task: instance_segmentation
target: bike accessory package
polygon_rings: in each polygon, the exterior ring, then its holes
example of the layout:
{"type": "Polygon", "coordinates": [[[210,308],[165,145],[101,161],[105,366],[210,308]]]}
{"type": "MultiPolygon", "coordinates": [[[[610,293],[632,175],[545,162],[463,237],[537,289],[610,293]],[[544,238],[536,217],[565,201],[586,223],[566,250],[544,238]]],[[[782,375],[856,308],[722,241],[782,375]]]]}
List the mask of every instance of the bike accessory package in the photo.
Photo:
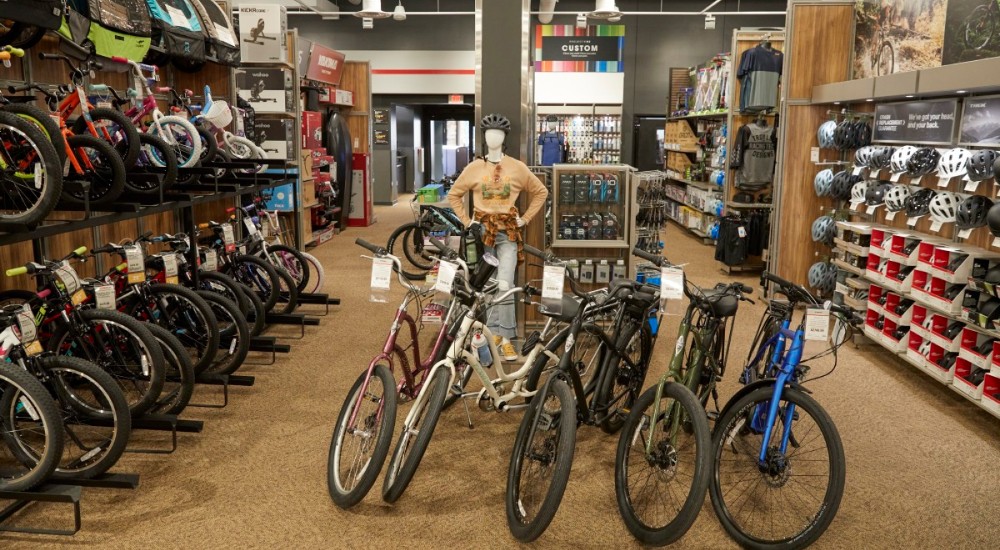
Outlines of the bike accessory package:
{"type": "Polygon", "coordinates": [[[891,167],[891,158],[895,151],[895,148],[890,146],[877,146],[874,153],[872,155],[870,168],[875,169],[885,169],[891,167]]]}
{"type": "Polygon", "coordinates": [[[872,146],[865,146],[856,150],[854,157],[854,163],[856,167],[867,167],[870,165],[874,149],[872,146]]]}
{"type": "Polygon", "coordinates": [[[151,14],[144,0],[68,0],[65,19],[58,32],[66,39],[102,57],[123,57],[133,61],[142,61],[147,54],[151,43],[151,14]]]}
{"type": "Polygon", "coordinates": [[[835,144],[834,137],[837,126],[837,122],[833,120],[829,120],[820,125],[817,131],[817,138],[820,148],[834,148],[835,144]]]}
{"type": "Polygon", "coordinates": [[[885,204],[888,210],[892,212],[898,212],[904,210],[906,207],[906,199],[911,195],[912,191],[910,186],[902,184],[896,184],[886,192],[885,199],[885,204]]]}
{"type": "Polygon", "coordinates": [[[958,194],[946,191],[943,191],[936,194],[929,202],[929,210],[932,220],[943,223],[950,223],[956,221],[956,213],[962,198],[958,194]]]}
{"type": "Polygon", "coordinates": [[[954,148],[945,152],[940,158],[938,168],[938,175],[942,178],[951,178],[963,176],[966,174],[967,163],[972,154],[969,150],[962,148],[954,148]]]}
{"type": "Polygon", "coordinates": [[[906,173],[908,162],[910,158],[917,149],[915,146],[906,145],[896,149],[892,154],[890,162],[890,168],[893,173],[906,173]]]}
{"type": "Polygon", "coordinates": [[[865,203],[870,206],[880,205],[884,203],[887,192],[894,187],[891,183],[883,181],[870,183],[865,193],[865,203]]]}
{"type": "MultiPolygon", "coordinates": [[[[166,51],[165,56],[170,59],[182,59],[195,63],[204,63],[206,55],[205,33],[194,8],[188,0],[146,0],[152,20],[153,44],[166,51]]],[[[152,52],[147,57],[147,62],[162,65],[166,60],[161,54],[152,52]]]]}
{"type": "Polygon", "coordinates": [[[987,215],[989,211],[993,206],[993,201],[984,196],[978,195],[971,195],[959,205],[956,215],[956,226],[960,229],[970,229],[985,226],[987,223],[987,215]]]}
{"type": "Polygon", "coordinates": [[[934,190],[926,188],[920,188],[919,190],[912,192],[906,200],[906,211],[908,216],[912,217],[926,215],[929,211],[930,203],[932,199],[936,194],[934,190]]]}
{"type": "Polygon", "coordinates": [[[906,170],[908,175],[912,177],[920,177],[934,172],[937,168],[941,156],[937,149],[929,147],[925,147],[914,151],[907,162],[906,170]]]}
{"type": "Polygon", "coordinates": [[[869,186],[869,180],[863,180],[854,184],[852,188],[850,202],[856,204],[865,202],[866,193],[869,186]]]}
{"type": "Polygon", "coordinates": [[[990,320],[997,320],[1000,316],[1000,299],[991,297],[979,307],[979,313],[985,316],[990,320]]]}
{"type": "Polygon", "coordinates": [[[992,150],[977,150],[972,151],[966,165],[966,172],[969,179],[973,181],[982,181],[993,177],[994,173],[993,167],[998,155],[996,151],[992,150]]]}
{"type": "Polygon", "coordinates": [[[195,9],[206,32],[207,40],[207,47],[206,54],[217,59],[220,64],[236,67],[240,66],[241,60],[239,42],[231,18],[214,0],[191,0],[191,4],[195,9]]]}
{"type": "Polygon", "coordinates": [[[733,196],[733,202],[744,204],[750,204],[755,200],[753,195],[745,191],[740,191],[733,196]]]}
{"type": "Polygon", "coordinates": [[[814,242],[831,243],[836,235],[836,227],[834,219],[831,216],[825,215],[815,219],[812,225],[812,239],[814,242]]]}

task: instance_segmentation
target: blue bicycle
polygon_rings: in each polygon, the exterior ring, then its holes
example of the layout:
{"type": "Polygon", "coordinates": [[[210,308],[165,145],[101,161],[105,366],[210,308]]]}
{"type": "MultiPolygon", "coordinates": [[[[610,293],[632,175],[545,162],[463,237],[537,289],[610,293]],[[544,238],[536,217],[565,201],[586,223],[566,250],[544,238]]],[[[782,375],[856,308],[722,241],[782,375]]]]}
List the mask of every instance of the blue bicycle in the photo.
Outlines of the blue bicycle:
{"type": "MultiPolygon", "coordinates": [[[[772,299],[767,313],[762,320],[752,350],[753,357],[744,369],[741,380],[745,385],[723,408],[713,432],[714,461],[710,492],[713,507],[726,532],[743,547],[792,549],[808,546],[821,536],[836,515],[844,491],[846,462],[842,442],[832,419],[803,386],[809,369],[807,362],[825,355],[833,355],[836,367],[836,350],[850,338],[834,338],[832,347],[812,357],[803,359],[805,315],[795,329],[791,329],[796,305],[821,306],[805,288],[765,272],[760,282],[775,284],[774,293],[788,300],[772,299]]],[[[858,325],[861,321],[850,309],[827,302],[825,307],[847,327],[858,325]]]]}

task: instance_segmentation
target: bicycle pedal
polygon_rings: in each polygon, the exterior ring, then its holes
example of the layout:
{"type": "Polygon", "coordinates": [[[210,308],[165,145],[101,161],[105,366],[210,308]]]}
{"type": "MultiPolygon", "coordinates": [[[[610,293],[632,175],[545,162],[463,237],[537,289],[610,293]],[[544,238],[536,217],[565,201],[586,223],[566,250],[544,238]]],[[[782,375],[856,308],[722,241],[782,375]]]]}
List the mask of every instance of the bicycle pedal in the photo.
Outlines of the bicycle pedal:
{"type": "Polygon", "coordinates": [[[719,416],[719,411],[706,411],[706,414],[708,418],[708,420],[713,422],[717,420],[719,416]]]}

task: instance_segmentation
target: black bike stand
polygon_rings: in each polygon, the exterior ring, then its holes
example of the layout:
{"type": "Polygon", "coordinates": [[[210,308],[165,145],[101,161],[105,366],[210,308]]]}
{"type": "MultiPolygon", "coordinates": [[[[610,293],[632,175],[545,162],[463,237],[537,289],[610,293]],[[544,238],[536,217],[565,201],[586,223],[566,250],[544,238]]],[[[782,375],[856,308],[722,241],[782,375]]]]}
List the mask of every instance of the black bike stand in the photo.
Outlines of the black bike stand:
{"type": "Polygon", "coordinates": [[[172,414],[148,414],[132,419],[132,430],[137,430],[171,431],[171,447],[167,449],[126,449],[126,453],[157,454],[170,454],[177,450],[177,432],[192,433],[199,433],[203,430],[204,422],[199,420],[183,420],[172,414]]]}
{"type": "Polygon", "coordinates": [[[79,485],[57,484],[48,484],[34,490],[22,492],[0,491],[0,500],[13,500],[13,503],[0,510],[0,531],[35,534],[72,536],[80,530],[81,522],[80,501],[82,490],[79,485]],[[74,524],[73,529],[49,529],[45,528],[8,526],[4,525],[9,519],[29,505],[38,502],[51,503],[70,504],[73,510],[74,524]]]}
{"type": "Polygon", "coordinates": [[[333,305],[340,305],[340,298],[331,298],[325,293],[300,293],[298,297],[298,305],[321,305],[325,307],[323,313],[318,313],[309,312],[310,315],[314,315],[325,316],[329,314],[330,306],[333,305]]]}
{"type": "Polygon", "coordinates": [[[305,337],[305,326],[317,326],[321,323],[317,317],[310,317],[306,315],[298,313],[281,314],[267,313],[265,316],[265,323],[270,324],[295,325],[300,326],[300,335],[297,339],[301,339],[305,337]]]}
{"type": "Polygon", "coordinates": [[[250,387],[254,385],[255,377],[251,376],[230,374],[202,374],[196,378],[196,384],[222,386],[223,390],[223,400],[222,404],[195,403],[189,403],[188,407],[211,408],[224,408],[228,405],[229,399],[229,386],[237,386],[250,387]]]}
{"type": "Polygon", "coordinates": [[[290,353],[291,347],[287,344],[281,344],[277,343],[277,338],[273,336],[256,336],[251,339],[249,351],[254,352],[262,352],[271,354],[270,362],[262,363],[244,360],[244,364],[257,365],[273,365],[276,361],[276,353],[290,353]]]}

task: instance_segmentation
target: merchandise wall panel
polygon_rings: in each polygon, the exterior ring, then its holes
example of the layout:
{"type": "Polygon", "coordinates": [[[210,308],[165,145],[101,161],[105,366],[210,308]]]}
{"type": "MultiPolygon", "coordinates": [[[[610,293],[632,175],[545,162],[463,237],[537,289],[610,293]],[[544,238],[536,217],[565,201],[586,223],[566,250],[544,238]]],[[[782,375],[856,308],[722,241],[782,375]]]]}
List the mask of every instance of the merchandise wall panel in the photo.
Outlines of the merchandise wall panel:
{"type": "MultiPolygon", "coordinates": [[[[0,269],[5,270],[14,267],[22,266],[30,261],[34,261],[32,242],[28,241],[0,247],[0,269]]],[[[33,278],[26,276],[18,276],[14,277],[0,276],[0,291],[5,290],[16,289],[35,290],[35,283],[33,278]]]]}
{"type": "Polygon", "coordinates": [[[853,44],[854,4],[836,4],[832,5],[795,5],[793,9],[794,27],[787,66],[786,83],[786,100],[811,99],[813,87],[817,85],[846,80],[850,77],[850,63],[853,44]]]}

